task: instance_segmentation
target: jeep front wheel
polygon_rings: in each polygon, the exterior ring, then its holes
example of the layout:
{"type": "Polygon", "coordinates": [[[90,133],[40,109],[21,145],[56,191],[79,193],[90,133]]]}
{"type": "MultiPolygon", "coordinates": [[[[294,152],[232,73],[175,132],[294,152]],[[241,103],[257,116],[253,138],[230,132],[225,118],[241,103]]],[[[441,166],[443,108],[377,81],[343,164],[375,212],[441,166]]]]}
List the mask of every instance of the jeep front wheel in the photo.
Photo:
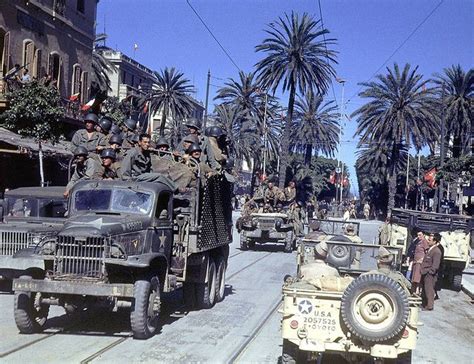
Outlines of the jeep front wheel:
{"type": "Polygon", "coordinates": [[[240,235],[240,249],[243,250],[248,250],[248,244],[246,236],[242,233],[240,235]]]}
{"type": "MultiPolygon", "coordinates": [[[[41,293],[37,292],[31,292],[15,291],[14,302],[14,317],[17,327],[22,334],[31,334],[43,331],[49,312],[49,306],[41,303],[41,293]]],[[[21,279],[32,279],[28,276],[22,276],[21,279]]]]}
{"type": "Polygon", "coordinates": [[[345,325],[352,334],[361,339],[370,342],[381,342],[386,341],[400,334],[407,324],[409,310],[408,295],[399,283],[385,275],[374,273],[360,276],[348,285],[341,299],[341,315],[345,325]]]}
{"type": "Polygon", "coordinates": [[[154,277],[150,281],[144,280],[139,280],[134,283],[134,301],[132,305],[130,319],[134,339],[147,339],[154,335],[157,329],[161,303],[160,298],[160,286],[158,278],[154,277]]]}
{"type": "Polygon", "coordinates": [[[195,289],[196,287],[196,301],[198,308],[211,308],[215,304],[216,298],[216,280],[217,275],[216,270],[216,265],[213,259],[210,256],[209,260],[208,273],[208,281],[205,283],[197,283],[195,289]]]}

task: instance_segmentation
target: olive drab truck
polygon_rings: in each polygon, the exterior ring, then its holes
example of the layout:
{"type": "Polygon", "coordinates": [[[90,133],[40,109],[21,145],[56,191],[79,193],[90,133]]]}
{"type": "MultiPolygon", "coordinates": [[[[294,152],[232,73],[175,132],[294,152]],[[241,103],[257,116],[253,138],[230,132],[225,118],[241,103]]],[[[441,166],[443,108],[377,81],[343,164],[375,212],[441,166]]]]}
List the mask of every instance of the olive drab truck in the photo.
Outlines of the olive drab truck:
{"type": "Polygon", "coordinates": [[[43,258],[45,265],[42,277],[23,276],[13,282],[15,294],[14,319],[21,333],[41,332],[47,319],[49,305],[61,305],[68,312],[87,310],[99,305],[109,309],[129,308],[131,328],[135,339],[148,339],[157,331],[162,293],[182,288],[186,302],[196,308],[209,308],[224,298],[225,278],[231,235],[230,185],[221,174],[209,177],[204,185],[177,193],[166,178],[153,182],[107,181],[81,181],[76,184],[70,194],[67,220],[55,239],[39,246],[30,256],[22,256],[23,260],[43,258]]]}
{"type": "Polygon", "coordinates": [[[387,272],[377,269],[378,245],[328,241],[328,261],[336,251],[350,251],[354,249],[362,249],[361,264],[354,269],[349,259],[345,264],[339,263],[338,270],[339,275],[304,277],[300,274],[301,266],[313,262],[316,243],[304,239],[298,247],[298,274],[294,277],[287,277],[282,289],[283,294],[282,321],[282,363],[304,363],[321,359],[325,362],[340,362],[341,357],[352,363],[360,363],[375,359],[378,363],[398,362],[411,363],[412,351],[416,348],[418,325],[418,316],[421,298],[411,295],[402,275],[398,271],[402,260],[400,248],[387,247],[394,258],[391,270],[387,272]]]}
{"type": "Polygon", "coordinates": [[[28,269],[31,276],[44,270],[44,261],[37,259],[38,267],[31,263],[27,266],[22,266],[20,261],[14,259],[14,255],[25,253],[22,249],[32,249],[50,239],[54,239],[64,223],[67,206],[67,199],[63,197],[64,187],[23,187],[6,191],[0,205],[0,290],[11,290],[11,279],[17,278],[28,269]]]}
{"type": "Polygon", "coordinates": [[[402,249],[403,254],[405,254],[410,244],[417,235],[412,233],[414,229],[419,229],[426,233],[440,233],[441,237],[441,244],[444,249],[442,266],[443,276],[453,290],[459,291],[462,287],[462,275],[464,270],[469,266],[471,257],[470,258],[471,247],[474,241],[474,218],[467,216],[416,211],[415,210],[393,209],[389,222],[385,224],[383,237],[381,236],[380,244],[399,247],[402,249]]]}

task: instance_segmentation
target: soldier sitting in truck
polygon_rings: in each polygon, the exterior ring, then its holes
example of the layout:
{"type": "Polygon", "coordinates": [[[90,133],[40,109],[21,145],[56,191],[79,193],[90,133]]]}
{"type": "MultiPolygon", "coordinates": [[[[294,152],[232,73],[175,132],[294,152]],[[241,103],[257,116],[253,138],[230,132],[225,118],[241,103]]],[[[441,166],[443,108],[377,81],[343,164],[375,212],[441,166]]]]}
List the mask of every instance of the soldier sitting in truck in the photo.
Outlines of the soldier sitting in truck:
{"type": "Polygon", "coordinates": [[[301,266],[300,270],[301,278],[304,280],[318,279],[323,277],[334,276],[338,277],[339,273],[337,269],[328,265],[326,262],[326,258],[328,253],[328,244],[324,241],[320,241],[314,248],[314,260],[310,263],[301,266]]]}
{"type": "Polygon", "coordinates": [[[75,184],[80,180],[97,179],[101,179],[102,170],[101,166],[97,160],[93,158],[88,156],[88,151],[84,146],[80,146],[75,149],[73,153],[76,160],[76,166],[75,171],[66,187],[64,194],[64,198],[69,196],[69,192],[75,184]]]}
{"type": "Polygon", "coordinates": [[[116,162],[116,153],[114,149],[109,148],[102,150],[100,157],[101,157],[103,171],[101,177],[105,180],[112,180],[119,179],[121,173],[120,168],[120,164],[116,162]]]}
{"type": "Polygon", "coordinates": [[[201,147],[197,144],[193,143],[186,151],[184,158],[186,166],[187,165],[192,169],[194,178],[190,182],[188,187],[195,187],[196,183],[198,175],[197,176],[198,169],[193,160],[194,159],[198,164],[200,172],[201,182],[204,185],[206,182],[206,178],[208,178],[214,173],[212,169],[205,163],[200,160],[201,158],[202,151],[201,147]]]}
{"type": "Polygon", "coordinates": [[[349,238],[353,243],[358,243],[362,244],[363,242],[361,238],[356,234],[355,227],[352,223],[350,223],[345,226],[344,235],[345,236],[349,238]]]}

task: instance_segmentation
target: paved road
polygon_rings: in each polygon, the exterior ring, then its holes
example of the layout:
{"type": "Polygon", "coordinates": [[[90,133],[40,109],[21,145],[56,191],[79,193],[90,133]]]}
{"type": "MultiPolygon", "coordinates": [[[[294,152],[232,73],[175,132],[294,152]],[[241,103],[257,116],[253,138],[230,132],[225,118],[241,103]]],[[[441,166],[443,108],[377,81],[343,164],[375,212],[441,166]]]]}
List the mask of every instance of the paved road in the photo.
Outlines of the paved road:
{"type": "MultiPolygon", "coordinates": [[[[19,335],[13,320],[13,296],[5,294],[0,295],[0,326],[2,330],[0,344],[0,362],[5,363],[61,363],[98,362],[102,363],[135,362],[186,363],[192,362],[241,363],[277,363],[281,352],[280,315],[277,311],[281,297],[281,285],[284,276],[295,272],[295,254],[286,254],[277,247],[270,247],[256,251],[241,252],[238,248],[238,237],[236,236],[230,255],[225,300],[209,310],[186,312],[182,304],[181,291],[170,294],[164,298],[161,332],[151,339],[144,341],[133,340],[130,336],[127,312],[96,316],[91,315],[70,320],[61,308],[53,308],[46,333],[35,335],[19,335]]],[[[414,363],[472,363],[473,311],[466,295],[443,290],[440,300],[436,302],[435,311],[422,313],[418,347],[414,354],[414,363]]],[[[376,234],[378,224],[374,222],[362,222],[362,238],[370,243],[376,234]]]]}

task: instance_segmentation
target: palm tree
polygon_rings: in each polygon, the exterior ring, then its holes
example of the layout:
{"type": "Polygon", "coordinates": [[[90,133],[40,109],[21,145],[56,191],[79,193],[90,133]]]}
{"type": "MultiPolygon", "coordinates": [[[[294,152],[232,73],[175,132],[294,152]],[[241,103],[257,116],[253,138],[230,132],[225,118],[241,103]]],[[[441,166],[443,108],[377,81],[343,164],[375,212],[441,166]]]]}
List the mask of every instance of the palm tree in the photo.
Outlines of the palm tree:
{"type": "Polygon", "coordinates": [[[369,144],[387,145],[389,149],[389,166],[388,170],[389,190],[388,211],[395,206],[395,200],[398,166],[403,146],[413,146],[418,150],[437,139],[439,135],[440,124],[439,113],[439,101],[436,97],[436,90],[432,88],[425,88],[429,80],[422,81],[422,74],[417,74],[418,66],[411,70],[410,65],[406,64],[401,72],[396,62],[393,69],[387,68],[387,75],[377,75],[377,81],[360,83],[365,89],[359,93],[359,97],[371,99],[368,103],[356,110],[352,116],[357,118],[358,126],[355,134],[360,136],[359,146],[369,144]]]}
{"type": "Polygon", "coordinates": [[[436,74],[435,82],[439,87],[439,94],[443,98],[443,105],[446,109],[447,132],[448,138],[452,136],[454,140],[453,156],[457,157],[461,154],[465,154],[469,152],[470,137],[472,132],[472,126],[474,122],[474,106],[473,102],[474,92],[474,69],[470,69],[465,73],[459,64],[444,69],[444,75],[436,74]]]}
{"type": "Polygon", "coordinates": [[[304,98],[298,97],[295,103],[295,121],[292,128],[291,137],[292,143],[297,151],[305,151],[305,156],[304,163],[309,166],[313,152],[322,152],[326,155],[333,156],[337,148],[339,137],[339,128],[338,124],[339,114],[336,106],[333,101],[323,103],[323,97],[320,95],[315,95],[312,91],[308,91],[304,98]]]}
{"type": "Polygon", "coordinates": [[[98,43],[105,40],[107,37],[104,33],[96,36],[94,43],[92,55],[92,59],[91,88],[91,96],[93,97],[99,93],[107,95],[107,92],[112,90],[110,86],[111,82],[109,76],[110,72],[111,73],[117,72],[117,67],[103,55],[104,50],[107,50],[108,48],[104,46],[99,46],[98,43]]]}
{"type": "Polygon", "coordinates": [[[185,78],[183,73],[177,71],[174,67],[170,68],[166,67],[165,69],[155,73],[156,81],[153,85],[150,92],[142,97],[141,103],[149,102],[149,112],[153,115],[158,112],[161,112],[160,136],[164,136],[167,119],[169,115],[174,119],[181,119],[187,117],[191,112],[193,108],[193,99],[189,94],[193,91],[193,86],[188,79],[185,78]]]}
{"type": "Polygon", "coordinates": [[[281,149],[281,159],[279,175],[279,185],[283,188],[286,178],[286,170],[288,163],[290,132],[292,124],[295,98],[297,90],[303,95],[309,90],[313,90],[320,94],[324,94],[328,87],[331,77],[335,75],[333,65],[336,61],[336,52],[327,48],[335,43],[335,39],[323,39],[330,31],[320,28],[320,23],[305,13],[301,17],[292,11],[291,17],[286,13],[284,18],[280,17],[276,22],[270,24],[265,31],[268,36],[262,43],[255,48],[257,52],[265,52],[266,56],[256,64],[258,76],[257,81],[274,92],[281,85],[283,92],[289,91],[288,112],[283,132],[281,149]]]}

